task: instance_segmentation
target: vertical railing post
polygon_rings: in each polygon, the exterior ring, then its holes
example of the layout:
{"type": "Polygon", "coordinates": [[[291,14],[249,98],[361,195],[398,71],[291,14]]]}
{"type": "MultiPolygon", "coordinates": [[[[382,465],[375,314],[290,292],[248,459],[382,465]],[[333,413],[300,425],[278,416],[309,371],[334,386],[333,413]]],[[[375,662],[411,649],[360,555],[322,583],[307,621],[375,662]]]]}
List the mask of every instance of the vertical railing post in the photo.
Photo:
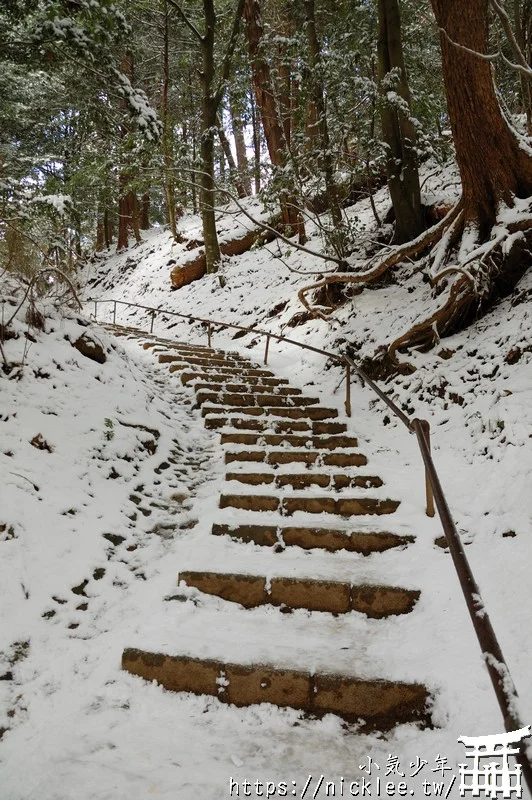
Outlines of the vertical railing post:
{"type": "Polygon", "coordinates": [[[208,347],[210,348],[211,347],[212,337],[212,330],[211,323],[209,320],[207,323],[208,347]]]}
{"type": "Polygon", "coordinates": [[[154,321],[156,312],[154,308],[150,313],[151,315],[150,333],[153,333],[154,321]]]}
{"type": "Polygon", "coordinates": [[[270,342],[270,338],[271,338],[269,334],[267,334],[266,339],[265,349],[264,360],[264,365],[267,365],[268,361],[269,350],[270,342]]]}
{"type": "Polygon", "coordinates": [[[115,299],[114,303],[113,314],[113,324],[116,324],[116,314],[117,302],[115,299]]]}
{"type": "Polygon", "coordinates": [[[345,374],[346,385],[345,406],[346,415],[349,417],[351,416],[351,365],[346,361],[345,366],[346,373],[345,374]]]}
{"type": "Polygon", "coordinates": [[[97,319],[97,308],[98,304],[96,300],[94,302],[94,315],[96,321],[97,319]]]}
{"type": "MultiPolygon", "coordinates": [[[[432,486],[427,469],[425,467],[425,480],[426,502],[426,513],[428,517],[435,517],[435,510],[432,486]]],[[[431,448],[430,441],[430,423],[426,420],[420,420],[424,436],[426,440],[428,452],[430,452],[431,448]]]]}

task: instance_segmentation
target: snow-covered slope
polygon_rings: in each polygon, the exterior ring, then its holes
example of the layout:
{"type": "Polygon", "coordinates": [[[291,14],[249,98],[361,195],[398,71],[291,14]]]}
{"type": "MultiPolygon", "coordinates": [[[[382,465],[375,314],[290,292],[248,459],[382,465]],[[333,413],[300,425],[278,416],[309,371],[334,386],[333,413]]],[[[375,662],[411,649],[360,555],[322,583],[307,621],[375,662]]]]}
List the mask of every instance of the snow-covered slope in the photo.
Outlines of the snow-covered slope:
{"type": "MultiPolygon", "coordinates": [[[[432,670],[436,690],[435,731],[404,725],[385,736],[361,736],[334,717],[309,721],[296,712],[263,706],[241,711],[205,698],[173,695],[119,671],[122,647],[172,631],[172,605],[163,600],[175,591],[177,571],[200,566],[210,553],[208,536],[224,471],[215,433],[205,431],[189,390],[168,378],[167,369],[134,342],[113,339],[106,331],[72,314],[49,310],[46,332],[29,332],[20,315],[12,328],[19,336],[3,343],[7,360],[25,364],[0,375],[0,593],[2,609],[0,679],[0,780],[0,800],[80,798],[84,800],[166,798],[215,800],[230,796],[230,779],[287,782],[287,793],[300,798],[309,775],[311,797],[321,774],[349,796],[349,781],[360,779],[370,756],[379,766],[383,781],[390,758],[397,755],[408,782],[419,758],[428,762],[418,774],[414,797],[425,797],[419,780],[439,780],[438,756],[447,757],[455,774],[465,754],[456,737],[499,732],[503,726],[447,553],[434,547],[439,525],[423,516],[424,478],[414,440],[368,390],[354,383],[352,429],[378,472],[407,501],[419,528],[414,562],[394,552],[382,557],[390,575],[423,589],[419,615],[398,628],[383,620],[380,633],[405,656],[404,679],[432,670]],[[104,349],[105,363],[95,362],[71,346],[84,334],[104,349]]],[[[413,355],[415,374],[390,380],[386,388],[411,414],[430,419],[435,461],[489,612],[521,696],[522,718],[532,723],[530,619],[532,615],[530,568],[532,558],[530,473],[532,465],[531,275],[504,302],[466,331],[445,340],[433,352],[413,355]]],[[[86,314],[95,308],[88,298],[112,298],[245,325],[255,325],[332,351],[354,342],[361,357],[399,333],[414,319],[425,288],[415,275],[404,285],[363,292],[336,312],[332,321],[312,320],[294,328],[287,325],[301,308],[294,294],[310,279],[291,270],[322,271],[325,263],[282,246],[280,261],[275,244],[226,261],[224,288],[214,275],[172,293],[169,270],[191,257],[183,245],[173,245],[166,231],[151,231],[142,246],[84,268],[86,314]]],[[[274,371],[329,404],[342,409],[341,373],[322,356],[271,342],[269,363],[274,371]]],[[[153,330],[169,338],[206,344],[205,326],[159,314],[153,330]]],[[[263,338],[214,329],[214,344],[262,358],[263,338]]],[[[217,545],[217,558],[245,571],[256,555],[248,548],[226,548],[217,545]]],[[[379,646],[360,619],[357,663],[370,651],[378,673],[379,646]]],[[[147,312],[119,309],[117,322],[149,327],[147,312]]],[[[350,214],[360,228],[372,228],[368,204],[363,203],[350,214]]],[[[212,598],[199,615],[212,627],[222,602],[212,598]]],[[[250,612],[257,626],[283,627],[264,609],[250,612]]],[[[180,227],[190,238],[200,238],[199,219],[185,216],[180,227]]],[[[175,612],[194,632],[193,603],[175,612]]],[[[286,554],[281,571],[288,575],[302,554],[286,554]]],[[[320,560],[320,575],[334,575],[334,557],[320,560]]],[[[335,640],[351,636],[351,626],[339,620],[335,640]]],[[[369,580],[376,574],[374,560],[364,565],[369,580]]],[[[232,216],[226,224],[229,237],[237,224],[232,216]]],[[[294,624],[303,626],[305,612],[299,611],[294,624]]],[[[112,306],[99,305],[109,321],[112,306]]],[[[457,782],[448,796],[459,797],[457,782]]],[[[319,635],[308,649],[321,647],[319,635]]],[[[308,246],[320,246],[316,233],[308,246]]],[[[324,784],[315,797],[327,797],[324,784]]],[[[381,211],[386,197],[376,197],[381,211]]],[[[393,667],[382,662],[383,675],[393,667]]]]}

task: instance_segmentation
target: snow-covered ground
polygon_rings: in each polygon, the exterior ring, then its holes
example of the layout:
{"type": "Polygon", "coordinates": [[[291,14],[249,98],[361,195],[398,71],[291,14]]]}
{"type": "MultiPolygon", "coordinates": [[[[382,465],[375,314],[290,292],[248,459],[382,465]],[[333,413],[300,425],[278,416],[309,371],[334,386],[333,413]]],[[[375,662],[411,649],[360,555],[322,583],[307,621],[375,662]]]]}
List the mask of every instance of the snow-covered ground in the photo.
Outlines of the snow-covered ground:
{"type": "MultiPolygon", "coordinates": [[[[386,494],[402,501],[394,532],[415,534],[415,545],[368,558],[312,552],[313,575],[383,582],[422,589],[416,611],[404,618],[370,621],[355,612],[342,618],[301,611],[285,616],[267,607],[245,612],[213,597],[171,602],[179,570],[200,568],[252,572],[259,563],[266,574],[294,574],[309,557],[296,547],[279,554],[209,536],[225,471],[217,433],[205,430],[191,392],[133,340],[117,339],[85,318],[48,308],[46,332],[29,331],[20,314],[11,327],[18,335],[2,344],[8,361],[23,364],[0,374],[0,600],[0,731],[0,800],[143,800],[150,797],[213,800],[241,796],[272,796],[355,796],[351,781],[372,781],[371,796],[401,796],[400,780],[411,797],[435,796],[442,781],[444,796],[465,755],[457,736],[501,733],[503,724],[448,553],[434,545],[440,525],[423,514],[424,478],[415,441],[368,390],[353,383],[351,428],[369,459],[370,472],[385,479],[386,494]],[[172,694],[119,670],[123,647],[164,645],[185,653],[191,642],[204,654],[253,661],[268,641],[282,664],[298,657],[301,641],[309,652],[304,668],[323,667],[357,674],[425,681],[433,693],[433,730],[405,724],[386,734],[363,735],[333,716],[312,720],[295,711],[263,706],[240,710],[209,698],[172,694]],[[72,346],[83,334],[104,349],[105,363],[94,362],[72,346]],[[385,792],[386,780],[395,782],[395,795],[385,792]]],[[[430,420],[434,458],[486,605],[520,694],[522,720],[532,724],[530,666],[532,462],[531,275],[527,276],[512,295],[465,332],[446,339],[430,353],[412,355],[417,372],[391,380],[386,388],[410,413],[430,420]]],[[[415,318],[427,290],[415,274],[403,285],[365,291],[337,311],[332,321],[312,320],[294,328],[288,323],[301,310],[295,291],[312,280],[294,271],[323,271],[324,262],[282,246],[280,261],[275,244],[224,262],[225,287],[212,275],[172,293],[169,270],[191,257],[183,245],[173,245],[167,231],[151,231],[139,247],[84,268],[86,315],[94,310],[92,299],[110,298],[269,330],[335,352],[354,341],[361,357],[400,334],[415,318]]],[[[276,373],[343,412],[339,370],[321,355],[271,342],[269,364],[276,373]]],[[[153,331],[163,337],[207,344],[204,326],[159,314],[153,331]]],[[[261,361],[265,341],[257,334],[234,338],[234,331],[214,329],[214,343],[261,361]]],[[[119,306],[117,322],[147,328],[149,315],[119,306]]],[[[361,203],[350,215],[360,230],[371,230],[369,203],[361,203]]],[[[180,228],[189,238],[200,238],[199,219],[185,216],[180,228]]],[[[239,229],[234,216],[219,220],[228,239],[239,229]]],[[[438,195],[442,178],[427,181],[424,189],[438,195]]],[[[98,315],[111,320],[112,305],[99,304],[98,315]]],[[[383,194],[375,198],[381,211],[387,203],[383,194]]],[[[459,797],[457,779],[448,797],[459,797]]],[[[320,246],[315,233],[308,246],[320,246]]]]}

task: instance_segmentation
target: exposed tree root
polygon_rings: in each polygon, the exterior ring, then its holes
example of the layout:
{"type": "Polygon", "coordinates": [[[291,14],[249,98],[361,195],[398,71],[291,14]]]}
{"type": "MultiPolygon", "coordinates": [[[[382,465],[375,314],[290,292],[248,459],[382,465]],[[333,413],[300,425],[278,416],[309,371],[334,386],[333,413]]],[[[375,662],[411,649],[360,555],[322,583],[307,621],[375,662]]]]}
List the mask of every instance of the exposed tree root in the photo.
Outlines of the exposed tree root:
{"type": "Polygon", "coordinates": [[[412,241],[408,243],[395,248],[381,261],[374,267],[366,272],[357,274],[347,273],[335,273],[327,276],[322,279],[299,290],[298,295],[299,300],[311,315],[326,319],[335,310],[326,311],[311,305],[306,296],[311,292],[333,284],[356,284],[367,283],[380,277],[388,270],[408,258],[419,256],[438,242],[460,214],[461,208],[460,200],[441,221],[412,241]]]}
{"type": "MultiPolygon", "coordinates": [[[[397,352],[415,347],[419,350],[429,349],[443,337],[461,329],[476,315],[486,310],[497,300],[507,295],[514,287],[532,261],[531,246],[532,219],[528,217],[509,224],[505,229],[501,229],[494,238],[477,248],[459,265],[443,269],[431,280],[434,288],[451,277],[455,278],[450,287],[447,298],[441,307],[424,320],[416,324],[390,344],[385,357],[390,367],[394,366],[396,371],[411,372],[415,370],[414,366],[406,362],[399,363],[397,352]],[[516,232],[523,235],[515,237],[516,232]]],[[[456,241],[456,230],[452,238],[456,241]]]]}
{"type": "Polygon", "coordinates": [[[369,371],[379,377],[396,372],[409,373],[416,369],[411,363],[399,361],[398,354],[412,348],[427,350],[439,342],[440,337],[451,334],[464,327],[477,315],[484,312],[496,301],[510,293],[532,262],[532,219],[528,214],[518,215],[510,222],[496,225],[492,231],[492,238],[471,248],[463,211],[463,204],[460,200],[440,222],[411,242],[394,249],[374,267],[361,274],[333,274],[301,289],[297,295],[309,313],[326,320],[334,310],[312,306],[306,297],[310,291],[322,290],[332,284],[364,284],[380,278],[385,272],[406,259],[419,256],[432,249],[432,276],[431,283],[435,296],[444,290],[446,298],[435,311],[395,339],[387,348],[381,347],[369,371]],[[452,252],[457,252],[457,265],[445,266],[452,252]]]}

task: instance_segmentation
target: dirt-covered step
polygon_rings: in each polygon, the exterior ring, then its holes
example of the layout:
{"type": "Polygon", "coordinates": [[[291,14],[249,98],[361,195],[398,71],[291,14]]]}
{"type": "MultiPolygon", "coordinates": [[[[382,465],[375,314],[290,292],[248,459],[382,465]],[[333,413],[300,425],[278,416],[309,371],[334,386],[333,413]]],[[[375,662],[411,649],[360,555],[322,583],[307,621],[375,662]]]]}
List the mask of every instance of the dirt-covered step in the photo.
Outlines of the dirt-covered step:
{"type": "Polygon", "coordinates": [[[331,713],[351,722],[363,720],[361,731],[386,730],[400,723],[428,722],[429,692],[424,685],[380,680],[359,679],[339,674],[310,673],[261,664],[236,664],[207,659],[197,659],[187,655],[171,655],[128,648],[122,654],[122,669],[151,682],[155,681],[168,690],[216,697],[219,701],[242,707],[268,703],[281,707],[289,707],[319,716],[331,713]]]}
{"type": "Polygon", "coordinates": [[[222,433],[221,438],[221,444],[262,445],[270,445],[275,446],[284,445],[288,445],[292,447],[311,447],[315,449],[322,449],[333,450],[339,448],[349,448],[358,446],[358,441],[356,437],[348,435],[340,435],[320,436],[308,435],[259,433],[261,434],[247,433],[222,433]]]}
{"type": "Polygon", "coordinates": [[[338,422],[303,420],[283,420],[268,418],[257,418],[236,415],[226,416],[213,416],[205,417],[205,426],[210,429],[232,428],[236,431],[261,431],[275,433],[292,433],[307,432],[314,435],[331,434],[341,434],[347,432],[347,424],[338,422]]]}
{"type": "MultiPolygon", "coordinates": [[[[204,382],[208,389],[212,384],[212,388],[218,385],[236,380],[232,375],[224,374],[219,374],[214,372],[182,371],[180,377],[184,386],[189,383],[204,382]]],[[[264,376],[248,376],[241,382],[251,386],[259,386],[267,388],[285,386],[289,383],[287,379],[264,376]]],[[[292,390],[299,394],[301,390],[292,390]]]]}
{"type": "Polygon", "coordinates": [[[296,546],[308,550],[318,549],[329,552],[346,551],[368,556],[374,553],[381,553],[391,549],[406,546],[414,541],[413,536],[395,534],[390,532],[365,531],[328,527],[290,526],[261,525],[257,523],[241,524],[231,524],[215,523],[212,527],[212,535],[225,536],[244,543],[251,543],[261,546],[274,548],[280,552],[286,547],[296,546]]]}
{"type": "Polygon", "coordinates": [[[285,516],[290,516],[298,511],[313,514],[334,514],[340,516],[367,515],[381,515],[394,513],[398,507],[400,503],[394,500],[362,497],[345,497],[323,496],[314,497],[305,495],[297,496],[292,495],[284,496],[257,494],[221,494],[219,504],[220,509],[231,508],[256,512],[278,512],[285,516]]]}
{"type": "Polygon", "coordinates": [[[179,353],[183,352],[192,354],[195,353],[199,355],[222,359],[228,358],[236,360],[249,362],[251,360],[235,351],[228,351],[195,344],[160,342],[156,346],[161,347],[168,351],[179,353]]]}
{"type": "Polygon", "coordinates": [[[176,349],[191,354],[196,353],[201,356],[215,354],[228,355],[233,356],[233,354],[226,353],[223,351],[218,351],[207,346],[184,344],[177,344],[164,340],[160,340],[158,341],[152,341],[143,343],[143,349],[158,349],[166,351],[176,349]]]}
{"type": "Polygon", "coordinates": [[[356,488],[375,488],[383,485],[383,480],[379,476],[359,475],[351,475],[343,473],[332,474],[311,472],[278,474],[277,472],[228,472],[225,477],[226,481],[236,481],[243,484],[255,486],[262,485],[271,485],[277,488],[291,487],[295,490],[302,490],[309,487],[317,486],[321,488],[338,490],[356,488]]]}
{"type": "Polygon", "coordinates": [[[364,466],[368,463],[366,456],[359,452],[303,450],[290,449],[272,450],[259,449],[257,450],[246,450],[226,451],[225,456],[225,463],[242,462],[257,462],[272,465],[277,465],[293,463],[304,463],[308,465],[345,467],[364,466]]]}
{"type": "Polygon", "coordinates": [[[233,393],[241,395],[250,394],[254,395],[259,394],[287,396],[302,396],[302,391],[301,389],[283,385],[279,386],[275,386],[259,383],[254,384],[248,382],[244,383],[226,382],[213,383],[206,382],[204,383],[199,382],[192,384],[195,392],[205,391],[212,392],[233,393]]]}
{"type": "Polygon", "coordinates": [[[239,380],[247,380],[254,377],[261,378],[273,378],[275,374],[270,371],[259,368],[237,367],[227,366],[219,361],[217,364],[195,364],[191,359],[187,362],[170,364],[169,369],[170,373],[179,372],[186,373],[193,372],[194,376],[203,378],[210,373],[216,376],[218,380],[220,376],[230,377],[237,376],[239,380]],[[198,367],[197,372],[194,372],[194,366],[198,367]]]}
{"type": "MultiPolygon", "coordinates": [[[[225,413],[230,414],[237,412],[243,415],[259,416],[264,415],[278,416],[293,419],[323,420],[338,417],[338,410],[333,408],[306,406],[288,408],[286,407],[268,406],[264,407],[258,406],[239,406],[237,407],[225,407],[225,413]]],[[[220,414],[220,409],[215,406],[204,405],[202,408],[202,416],[207,416],[211,414],[220,414]]]]}
{"type": "Polygon", "coordinates": [[[375,585],[359,585],[337,581],[295,578],[291,577],[273,577],[268,579],[264,576],[242,574],[196,571],[182,571],[178,577],[178,584],[181,580],[189,587],[193,587],[204,593],[217,596],[227,601],[238,603],[246,608],[250,608],[268,604],[288,609],[302,609],[340,614],[356,611],[375,619],[410,613],[419,599],[420,591],[389,586],[375,585]]]}
{"type": "Polygon", "coordinates": [[[188,365],[194,365],[215,368],[233,368],[237,369],[242,368],[256,368],[259,366],[248,361],[226,358],[227,357],[190,355],[183,353],[176,355],[165,353],[158,354],[158,363],[167,363],[175,366],[181,363],[188,365]]]}
{"type": "Polygon", "coordinates": [[[210,392],[210,391],[201,390],[196,393],[197,402],[201,405],[207,403],[232,407],[249,407],[253,406],[266,407],[296,407],[316,405],[320,402],[318,398],[311,398],[300,395],[288,395],[252,393],[247,394],[239,393],[210,392]]]}

